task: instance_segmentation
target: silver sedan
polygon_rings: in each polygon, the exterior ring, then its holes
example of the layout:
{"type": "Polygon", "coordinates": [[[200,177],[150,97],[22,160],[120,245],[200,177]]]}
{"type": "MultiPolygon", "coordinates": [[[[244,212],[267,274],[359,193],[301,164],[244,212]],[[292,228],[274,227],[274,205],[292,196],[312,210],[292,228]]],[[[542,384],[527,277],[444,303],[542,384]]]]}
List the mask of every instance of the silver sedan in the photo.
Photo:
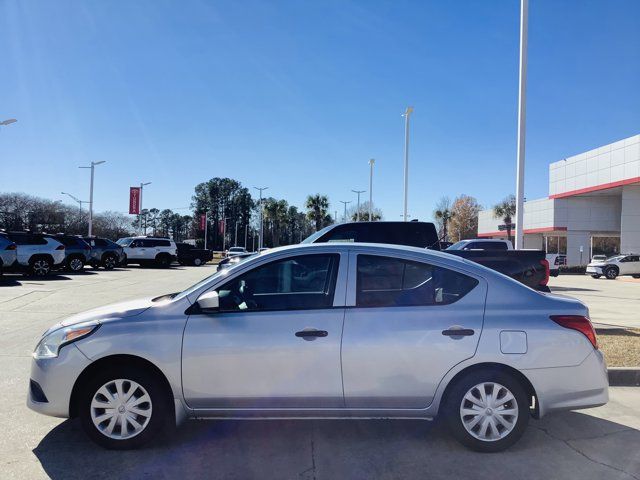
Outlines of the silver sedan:
{"type": "Polygon", "coordinates": [[[443,415],[453,435],[465,445],[479,451],[502,451],[522,436],[530,417],[538,418],[552,411],[592,407],[608,402],[606,366],[585,306],[577,300],[539,293],[499,273],[449,254],[399,246],[336,243],[300,245],[269,250],[208,278],[183,292],[101,308],[69,318],[46,332],[35,349],[27,405],[40,413],[62,417],[79,417],[87,436],[106,448],[137,448],[157,436],[163,428],[191,418],[411,418],[429,420],[443,415]]]}

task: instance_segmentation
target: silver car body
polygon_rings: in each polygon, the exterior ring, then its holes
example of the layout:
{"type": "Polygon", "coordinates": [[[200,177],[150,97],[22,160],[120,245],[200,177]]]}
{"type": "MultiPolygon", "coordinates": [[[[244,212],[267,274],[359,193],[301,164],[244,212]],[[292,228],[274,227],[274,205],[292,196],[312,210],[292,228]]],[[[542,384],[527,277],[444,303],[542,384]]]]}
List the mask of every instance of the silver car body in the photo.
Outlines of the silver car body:
{"type": "Polygon", "coordinates": [[[186,418],[307,417],[390,417],[430,419],[437,414],[445,387],[459,374],[479,365],[500,364],[526,378],[533,388],[539,416],[555,410],[584,408],[604,404],[608,399],[608,380],[603,356],[582,333],[561,327],[549,319],[549,314],[588,315],[588,309],[577,300],[539,293],[501,274],[477,264],[444,253],[399,246],[330,243],[301,245],[274,249],[251,258],[230,269],[218,273],[173,298],[156,300],[146,299],[105,307],[77,315],[52,328],[98,319],[102,326],[89,336],[63,347],[56,358],[32,360],[31,379],[40,385],[48,401],[39,403],[29,394],[28,407],[39,412],[60,417],[70,416],[71,391],[82,372],[94,362],[108,362],[112,356],[125,355],[144,359],[161,371],[173,391],[177,423],[186,418]],[[234,277],[276,259],[318,252],[334,253],[340,256],[333,306],[322,310],[258,311],[189,315],[185,313],[204,293],[212,291],[234,277]],[[459,301],[447,305],[374,308],[355,308],[356,256],[363,254],[401,258],[443,267],[477,279],[478,285],[459,301]],[[328,336],[308,341],[293,334],[307,328],[327,330],[328,336]],[[445,337],[441,331],[457,326],[475,330],[473,335],[460,338],[445,337]]]}

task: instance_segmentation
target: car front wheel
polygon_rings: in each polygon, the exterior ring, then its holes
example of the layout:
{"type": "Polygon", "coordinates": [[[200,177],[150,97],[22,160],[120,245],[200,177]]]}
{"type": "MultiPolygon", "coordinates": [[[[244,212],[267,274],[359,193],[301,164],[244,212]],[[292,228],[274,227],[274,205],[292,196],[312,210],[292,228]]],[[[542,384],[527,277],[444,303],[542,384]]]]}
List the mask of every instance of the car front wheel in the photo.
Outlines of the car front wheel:
{"type": "Polygon", "coordinates": [[[69,270],[76,273],[82,271],[84,267],[84,261],[79,257],[72,257],[68,262],[68,266],[69,270]]]}
{"type": "Polygon", "coordinates": [[[156,437],[167,423],[169,408],[168,396],[155,376],[139,369],[127,369],[127,371],[114,370],[101,372],[89,381],[84,390],[81,402],[79,414],[83,429],[92,440],[104,448],[121,450],[138,448],[156,437]]]}
{"type": "Polygon", "coordinates": [[[107,254],[104,258],[102,263],[105,270],[111,270],[115,268],[117,266],[118,262],[115,256],[116,255],[107,254]]]}
{"type": "Polygon", "coordinates": [[[611,279],[611,280],[615,279],[618,275],[618,272],[616,268],[609,267],[604,273],[607,279],[611,279]]]}
{"type": "Polygon", "coordinates": [[[194,266],[201,266],[203,262],[201,261],[203,260],[198,257],[195,257],[193,261],[194,266]]]}
{"type": "Polygon", "coordinates": [[[506,449],[515,443],[523,434],[529,421],[530,413],[528,397],[522,385],[511,375],[498,371],[481,371],[467,375],[455,384],[447,398],[445,409],[446,420],[454,437],[464,445],[471,449],[482,452],[498,452],[506,449]]]}

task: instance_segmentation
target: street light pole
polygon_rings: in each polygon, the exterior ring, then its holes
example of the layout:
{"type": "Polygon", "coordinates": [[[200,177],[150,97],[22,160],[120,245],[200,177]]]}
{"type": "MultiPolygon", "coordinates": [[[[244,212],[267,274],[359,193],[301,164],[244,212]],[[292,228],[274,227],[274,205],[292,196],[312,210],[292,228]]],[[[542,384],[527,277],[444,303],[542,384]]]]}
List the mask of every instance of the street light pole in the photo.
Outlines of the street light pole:
{"type": "Polygon", "coordinates": [[[347,216],[347,204],[351,203],[351,201],[339,201],[344,204],[344,212],[343,221],[346,222],[347,216]]]}
{"type": "Polygon", "coordinates": [[[90,180],[90,190],[89,211],[88,232],[88,236],[92,236],[93,210],[93,200],[94,178],[94,174],[95,166],[105,163],[105,161],[101,161],[95,162],[92,161],[90,166],[80,166],[79,168],[87,169],[87,168],[91,169],[90,180]]]}
{"type": "Polygon", "coordinates": [[[269,188],[270,187],[253,187],[257,190],[259,190],[260,194],[259,200],[260,210],[260,222],[259,237],[258,250],[259,250],[264,247],[263,246],[263,215],[262,194],[263,190],[265,190],[269,188]]]}
{"type": "Polygon", "coordinates": [[[357,202],[356,221],[359,222],[360,220],[360,194],[366,192],[365,190],[359,191],[361,190],[353,190],[351,191],[357,194],[357,202]]]}
{"type": "Polygon", "coordinates": [[[518,128],[517,151],[516,212],[516,229],[515,248],[519,249],[523,248],[524,234],[524,185],[525,163],[525,135],[526,113],[526,87],[527,65],[528,10],[528,0],[521,0],[520,37],[519,91],[518,108],[518,128]]]}
{"type": "Polygon", "coordinates": [[[85,203],[89,203],[88,201],[84,201],[80,200],[76,197],[66,192],[61,192],[61,194],[69,196],[71,198],[79,204],[79,213],[81,217],[82,211],[82,204],[85,203]]]}
{"type": "Polygon", "coordinates": [[[405,222],[408,221],[408,179],[409,157],[409,122],[410,116],[413,111],[413,107],[409,106],[403,115],[401,115],[405,117],[405,135],[404,158],[404,199],[403,218],[405,222]]]}
{"type": "Polygon", "coordinates": [[[370,169],[369,190],[369,221],[373,221],[372,210],[372,194],[373,186],[372,188],[373,176],[373,172],[375,163],[375,159],[370,159],[369,162],[370,169]]]}
{"type": "Polygon", "coordinates": [[[140,234],[142,234],[142,212],[143,192],[143,187],[152,183],[153,182],[149,182],[143,183],[141,181],[140,185],[139,206],[139,226],[140,234]]]}

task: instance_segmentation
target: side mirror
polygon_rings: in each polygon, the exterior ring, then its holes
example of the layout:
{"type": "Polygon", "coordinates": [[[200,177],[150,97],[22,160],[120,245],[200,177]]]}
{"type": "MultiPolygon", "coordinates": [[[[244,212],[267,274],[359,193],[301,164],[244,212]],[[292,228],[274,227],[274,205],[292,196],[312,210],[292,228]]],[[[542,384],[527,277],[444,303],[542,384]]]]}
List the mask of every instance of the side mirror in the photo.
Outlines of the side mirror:
{"type": "Polygon", "coordinates": [[[204,294],[199,297],[197,303],[202,311],[214,311],[219,309],[219,299],[218,292],[212,291],[204,294]]]}

